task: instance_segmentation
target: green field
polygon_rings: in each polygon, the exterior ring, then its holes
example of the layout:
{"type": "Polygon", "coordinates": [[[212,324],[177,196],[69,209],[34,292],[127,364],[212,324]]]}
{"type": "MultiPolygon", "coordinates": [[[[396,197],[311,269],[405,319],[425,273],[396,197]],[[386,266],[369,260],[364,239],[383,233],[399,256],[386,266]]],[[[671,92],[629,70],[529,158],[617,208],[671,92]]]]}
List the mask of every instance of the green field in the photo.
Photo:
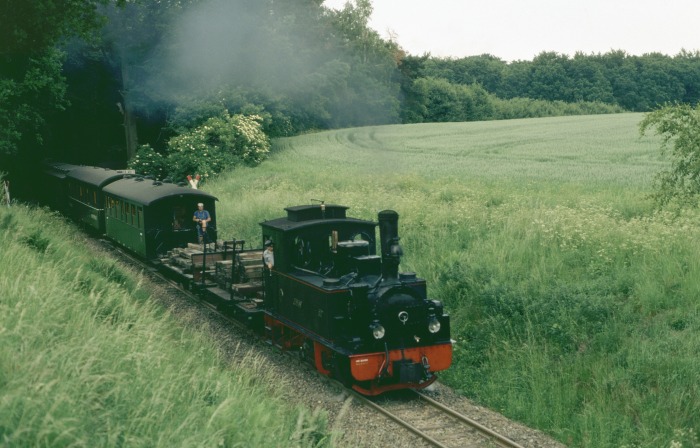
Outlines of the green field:
{"type": "Polygon", "coordinates": [[[283,207],[307,203],[314,199],[351,206],[350,215],[374,220],[378,211],[391,208],[399,212],[404,258],[401,269],[415,271],[428,279],[430,296],[444,301],[453,318],[453,336],[457,341],[453,368],[443,375],[443,381],[489,407],[545,431],[571,446],[698,446],[697,430],[700,426],[700,261],[700,212],[657,212],[648,198],[654,174],[667,165],[659,156],[659,140],[638,137],[639,113],[470,123],[427,124],[360,128],[320,133],[276,141],[273,156],[256,169],[239,169],[203,187],[219,197],[219,234],[247,239],[253,247],[261,245],[257,222],[280,216],[283,207]]]}
{"type": "Polygon", "coordinates": [[[583,197],[594,198],[632,214],[640,207],[649,209],[644,197],[650,191],[653,175],[666,165],[659,156],[658,141],[651,138],[639,139],[637,125],[643,115],[637,114],[512,120],[491,122],[404,125],[358,128],[320,133],[276,141],[272,158],[260,167],[240,170],[209,185],[220,196],[222,212],[231,211],[223,223],[225,229],[249,232],[245,216],[276,216],[281,206],[317,199],[348,204],[361,214],[387,207],[399,209],[404,203],[413,204],[418,198],[410,195],[419,194],[422,206],[450,203],[454,198],[499,201],[507,194],[529,202],[546,201],[551,204],[580,202],[583,197]]]}

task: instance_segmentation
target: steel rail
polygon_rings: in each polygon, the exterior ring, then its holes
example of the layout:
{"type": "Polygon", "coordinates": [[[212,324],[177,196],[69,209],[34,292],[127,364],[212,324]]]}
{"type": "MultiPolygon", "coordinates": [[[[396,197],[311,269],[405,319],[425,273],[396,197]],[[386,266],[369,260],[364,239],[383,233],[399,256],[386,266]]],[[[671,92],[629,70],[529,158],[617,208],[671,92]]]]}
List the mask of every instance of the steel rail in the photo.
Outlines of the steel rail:
{"type": "Polygon", "coordinates": [[[476,421],[453,410],[420,392],[418,391],[414,391],[420,398],[422,400],[449,415],[477,430],[481,433],[496,441],[500,445],[509,448],[525,448],[516,442],[484,426],[476,421]]]}
{"type": "Polygon", "coordinates": [[[432,437],[389,411],[365,397],[354,391],[349,392],[356,398],[364,404],[368,405],[405,428],[428,442],[434,446],[440,448],[450,448],[448,447],[432,437]]]}

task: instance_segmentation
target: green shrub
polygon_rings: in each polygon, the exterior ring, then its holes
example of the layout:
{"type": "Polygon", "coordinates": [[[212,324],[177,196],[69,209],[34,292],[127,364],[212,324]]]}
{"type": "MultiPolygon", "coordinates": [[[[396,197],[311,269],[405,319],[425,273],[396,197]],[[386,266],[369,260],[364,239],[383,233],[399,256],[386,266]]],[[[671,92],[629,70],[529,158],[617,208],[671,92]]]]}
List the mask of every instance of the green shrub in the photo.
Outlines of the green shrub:
{"type": "Polygon", "coordinates": [[[644,119],[640,124],[640,133],[643,137],[648,131],[662,137],[661,150],[663,154],[668,155],[671,161],[671,166],[657,174],[655,181],[655,191],[652,196],[658,204],[663,205],[675,202],[681,205],[697,205],[700,194],[700,105],[695,107],[685,104],[668,105],[646,115],[644,119]]]}

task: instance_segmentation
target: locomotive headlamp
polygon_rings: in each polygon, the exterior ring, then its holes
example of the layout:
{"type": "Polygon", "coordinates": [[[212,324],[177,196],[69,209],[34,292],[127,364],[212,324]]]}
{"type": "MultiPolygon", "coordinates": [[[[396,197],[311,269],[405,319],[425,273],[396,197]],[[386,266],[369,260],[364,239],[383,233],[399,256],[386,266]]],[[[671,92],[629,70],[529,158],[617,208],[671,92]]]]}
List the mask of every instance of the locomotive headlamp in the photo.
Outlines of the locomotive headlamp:
{"type": "Polygon", "coordinates": [[[370,325],[370,329],[372,332],[373,337],[378,340],[383,338],[385,334],[385,330],[383,326],[377,321],[375,321],[370,325]]]}
{"type": "Polygon", "coordinates": [[[430,320],[428,324],[428,328],[429,332],[433,334],[438,332],[439,330],[440,332],[441,325],[437,318],[433,316],[430,320]]]}

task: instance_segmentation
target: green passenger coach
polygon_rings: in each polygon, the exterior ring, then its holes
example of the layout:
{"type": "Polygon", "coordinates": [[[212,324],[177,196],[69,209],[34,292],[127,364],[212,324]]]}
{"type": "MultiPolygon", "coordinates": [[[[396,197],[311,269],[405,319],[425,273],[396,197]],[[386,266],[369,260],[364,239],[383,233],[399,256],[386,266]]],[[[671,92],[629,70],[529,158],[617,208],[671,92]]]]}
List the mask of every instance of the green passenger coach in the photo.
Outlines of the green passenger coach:
{"type": "Polygon", "coordinates": [[[101,192],[104,187],[117,180],[121,179],[132,171],[124,170],[117,170],[88,166],[71,166],[64,176],[65,187],[68,193],[68,201],[67,206],[69,214],[76,220],[101,233],[105,232],[104,223],[104,199],[101,192]]]}
{"type": "Polygon", "coordinates": [[[197,242],[197,231],[192,217],[198,203],[202,202],[212,218],[207,231],[207,239],[212,242],[216,240],[216,224],[215,197],[199,190],[173,184],[150,180],[139,177],[121,179],[111,183],[103,189],[106,212],[105,217],[105,232],[108,237],[134,252],[146,258],[154,258],[173,248],[197,242]]]}

